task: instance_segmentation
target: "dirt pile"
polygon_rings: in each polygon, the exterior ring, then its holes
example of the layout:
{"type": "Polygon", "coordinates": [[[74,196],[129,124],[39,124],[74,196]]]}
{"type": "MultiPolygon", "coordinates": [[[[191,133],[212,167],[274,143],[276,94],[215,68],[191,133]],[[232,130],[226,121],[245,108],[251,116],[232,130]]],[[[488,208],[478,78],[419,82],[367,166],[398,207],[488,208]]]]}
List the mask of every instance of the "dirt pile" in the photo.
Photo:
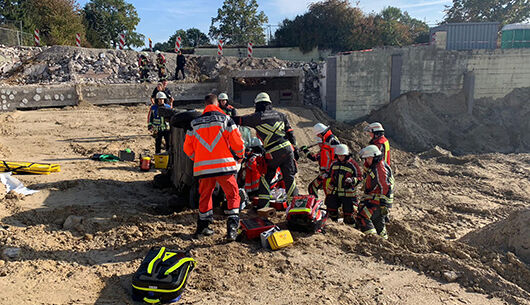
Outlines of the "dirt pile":
{"type": "Polygon", "coordinates": [[[505,219],[495,223],[493,223],[477,231],[468,234],[462,238],[462,240],[472,245],[513,253],[526,263],[530,264],[530,209],[515,212],[505,219]]]}
{"type": "Polygon", "coordinates": [[[456,154],[496,152],[506,153],[530,152],[530,105],[527,100],[530,95],[530,88],[522,88],[514,90],[504,98],[495,100],[486,98],[476,100],[471,115],[469,115],[466,102],[463,94],[448,96],[441,94],[429,94],[414,92],[406,93],[391,103],[376,111],[369,116],[369,121],[379,121],[385,126],[386,134],[404,148],[411,151],[425,151],[436,145],[449,150],[456,154]]]}
{"type": "MultiPolygon", "coordinates": [[[[0,48],[0,68],[3,73],[0,74],[0,82],[12,84],[57,84],[66,83],[101,84],[134,83],[139,80],[138,52],[127,50],[89,49],[64,46],[55,46],[44,48],[0,48]]],[[[262,69],[300,69],[304,71],[304,77],[301,81],[304,85],[304,103],[321,106],[320,89],[320,80],[323,76],[323,63],[310,63],[285,61],[274,58],[246,58],[186,55],[186,77],[185,82],[195,82],[218,81],[220,75],[234,71],[262,69]]],[[[176,53],[163,53],[167,61],[166,65],[170,80],[174,80],[174,73],[176,69],[176,53]]],[[[148,52],[150,63],[150,81],[155,83],[158,79],[154,53],[148,52]]]]}
{"type": "MultiPolygon", "coordinates": [[[[154,189],[151,183],[157,171],[139,172],[137,162],[106,163],[89,160],[90,153],[116,153],[120,149],[129,147],[139,154],[153,149],[154,144],[145,127],[146,107],[106,107],[74,107],[0,114],[0,121],[11,133],[0,138],[0,144],[10,150],[5,156],[9,159],[61,163],[62,172],[44,176],[26,175],[17,176],[25,185],[40,192],[23,198],[0,201],[0,253],[5,249],[19,249],[18,257],[0,259],[0,304],[33,304],[40,302],[55,304],[131,304],[130,289],[132,275],[151,246],[190,249],[198,264],[190,277],[182,301],[191,304],[429,304],[498,304],[527,305],[530,298],[530,268],[519,257],[500,249],[467,243],[462,236],[508,219],[510,214],[529,209],[530,154],[488,154],[455,156],[439,147],[420,156],[392,148],[392,166],[395,171],[396,190],[388,241],[364,235],[350,225],[328,222],[325,234],[308,234],[293,232],[294,246],[275,252],[263,250],[257,241],[225,244],[226,220],[221,209],[215,209],[214,236],[192,239],[198,211],[177,209],[179,198],[169,190],[154,189]]],[[[360,124],[354,127],[334,122],[319,110],[308,107],[278,107],[288,116],[300,146],[314,143],[313,125],[319,121],[331,125],[335,133],[355,150],[369,141],[360,124]]],[[[305,158],[300,158],[298,180],[301,193],[306,193],[307,185],[318,174],[318,165],[305,158]]],[[[273,221],[285,229],[285,213],[280,211],[273,221]]],[[[243,217],[255,217],[255,211],[245,210],[243,217]]],[[[528,224],[528,215],[518,220],[528,224]]],[[[244,108],[241,113],[250,113],[254,109],[244,108]]]]}

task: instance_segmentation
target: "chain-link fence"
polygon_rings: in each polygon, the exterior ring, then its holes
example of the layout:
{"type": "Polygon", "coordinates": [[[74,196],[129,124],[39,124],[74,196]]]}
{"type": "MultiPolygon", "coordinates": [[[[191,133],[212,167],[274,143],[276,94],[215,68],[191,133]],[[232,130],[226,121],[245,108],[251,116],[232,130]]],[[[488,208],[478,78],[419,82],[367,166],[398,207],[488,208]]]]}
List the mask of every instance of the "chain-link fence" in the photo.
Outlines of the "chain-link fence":
{"type": "Polygon", "coordinates": [[[30,46],[34,45],[33,35],[30,33],[22,32],[10,25],[6,24],[0,24],[0,45],[13,46],[30,46]]]}

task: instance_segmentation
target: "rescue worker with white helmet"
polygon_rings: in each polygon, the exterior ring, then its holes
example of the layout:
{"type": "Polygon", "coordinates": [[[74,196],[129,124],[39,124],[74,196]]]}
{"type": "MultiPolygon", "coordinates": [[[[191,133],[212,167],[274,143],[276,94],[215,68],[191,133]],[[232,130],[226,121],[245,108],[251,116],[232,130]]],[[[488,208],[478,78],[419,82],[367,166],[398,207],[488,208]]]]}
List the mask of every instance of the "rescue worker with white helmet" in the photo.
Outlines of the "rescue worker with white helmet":
{"type": "Polygon", "coordinates": [[[327,174],[331,164],[334,160],[335,154],[334,150],[335,146],[340,144],[340,142],[336,136],[332,132],[329,126],[327,126],[321,123],[318,123],[313,126],[313,130],[317,138],[321,139],[323,143],[319,144],[320,150],[318,153],[314,154],[310,153],[309,149],[306,145],[300,148],[310,160],[319,162],[319,175],[308,185],[308,193],[318,198],[318,190],[322,188],[326,184],[327,174]]]}
{"type": "Polygon", "coordinates": [[[296,147],[296,140],[291,126],[289,123],[286,115],[272,109],[272,101],[267,93],[261,92],[255,97],[255,113],[243,116],[234,116],[233,118],[237,125],[251,127],[255,129],[257,135],[263,143],[265,154],[265,160],[267,168],[266,174],[260,179],[258,208],[267,207],[271,198],[271,191],[270,184],[276,174],[277,167],[280,168],[285,184],[287,197],[289,201],[298,194],[295,178],[297,171],[296,159],[298,158],[298,153],[296,147]]]}
{"type": "Polygon", "coordinates": [[[360,151],[360,156],[365,162],[366,170],[363,188],[363,192],[356,219],[358,228],[365,234],[377,234],[386,239],[388,238],[386,227],[386,219],[392,206],[393,202],[394,180],[391,168],[383,159],[383,155],[377,146],[373,145],[369,145],[360,151]]]}
{"type": "Polygon", "coordinates": [[[165,150],[168,151],[169,149],[169,141],[170,135],[168,122],[166,122],[164,117],[159,114],[159,108],[172,108],[166,104],[167,95],[163,92],[158,92],[156,95],[156,104],[151,106],[148,115],[148,130],[153,132],[153,136],[155,139],[155,153],[161,153],[162,138],[165,140],[165,150]]]}
{"type": "Polygon", "coordinates": [[[365,126],[364,131],[369,133],[371,137],[369,144],[374,145],[380,150],[383,156],[384,161],[390,166],[390,147],[388,139],[384,135],[384,129],[381,123],[377,122],[373,122],[366,127],[365,126]]]}
{"type": "Polygon", "coordinates": [[[325,203],[326,203],[328,214],[332,221],[337,221],[339,215],[338,210],[341,205],[344,216],[344,223],[349,224],[355,224],[354,216],[357,210],[358,204],[358,200],[357,193],[355,189],[358,184],[362,181],[362,175],[360,167],[353,159],[346,144],[340,144],[335,147],[336,160],[331,165],[329,171],[329,184],[325,203]]]}
{"type": "Polygon", "coordinates": [[[219,107],[228,115],[231,116],[235,116],[237,115],[237,111],[233,106],[229,104],[229,98],[227,94],[225,93],[220,93],[218,96],[219,103],[219,107]]]}

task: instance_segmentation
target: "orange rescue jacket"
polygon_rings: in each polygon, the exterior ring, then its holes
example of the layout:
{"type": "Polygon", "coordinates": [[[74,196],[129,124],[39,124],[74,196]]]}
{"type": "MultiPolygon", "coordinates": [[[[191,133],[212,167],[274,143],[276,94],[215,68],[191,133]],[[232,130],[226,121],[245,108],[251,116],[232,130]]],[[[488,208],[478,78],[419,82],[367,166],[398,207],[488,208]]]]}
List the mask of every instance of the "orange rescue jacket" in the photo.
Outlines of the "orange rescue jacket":
{"type": "Polygon", "coordinates": [[[233,120],[222,111],[218,106],[212,105],[208,105],[201,116],[193,120],[191,123],[192,130],[187,132],[183,148],[184,152],[194,161],[194,176],[200,178],[217,176],[235,174],[237,170],[237,164],[234,158],[234,154],[239,159],[243,158],[244,149],[244,145],[241,134],[238,129],[233,120]]]}

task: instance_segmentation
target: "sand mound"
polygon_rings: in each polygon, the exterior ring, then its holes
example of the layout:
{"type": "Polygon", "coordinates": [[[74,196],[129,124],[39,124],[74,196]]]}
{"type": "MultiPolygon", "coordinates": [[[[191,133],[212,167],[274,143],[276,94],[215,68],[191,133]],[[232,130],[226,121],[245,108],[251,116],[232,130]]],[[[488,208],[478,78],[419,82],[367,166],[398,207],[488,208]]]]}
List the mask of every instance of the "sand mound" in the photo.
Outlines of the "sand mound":
{"type": "Polygon", "coordinates": [[[480,99],[475,101],[472,115],[467,114],[467,105],[463,94],[448,96],[441,94],[427,94],[416,92],[411,92],[403,95],[396,100],[372,114],[369,118],[370,121],[380,121],[385,127],[387,135],[406,149],[412,151],[422,151],[427,150],[437,145],[458,154],[494,152],[510,153],[515,152],[530,152],[530,105],[527,100],[530,95],[530,88],[521,88],[513,91],[502,99],[480,99]]]}
{"type": "Polygon", "coordinates": [[[512,213],[509,217],[504,220],[489,225],[478,231],[470,233],[463,237],[462,240],[472,245],[485,247],[506,252],[509,251],[515,254],[523,261],[530,264],[530,225],[530,209],[525,210],[512,213]]]}

